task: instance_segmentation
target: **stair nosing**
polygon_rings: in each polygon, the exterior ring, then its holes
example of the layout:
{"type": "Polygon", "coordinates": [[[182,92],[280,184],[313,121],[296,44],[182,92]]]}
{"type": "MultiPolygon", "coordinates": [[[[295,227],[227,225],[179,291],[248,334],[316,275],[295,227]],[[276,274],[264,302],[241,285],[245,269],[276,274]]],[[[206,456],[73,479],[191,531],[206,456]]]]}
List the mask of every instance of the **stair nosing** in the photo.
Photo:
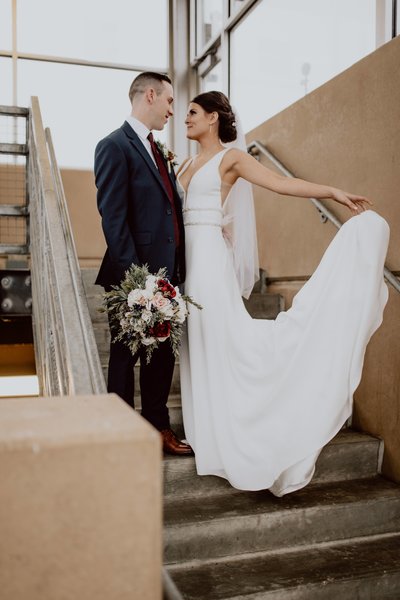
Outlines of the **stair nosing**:
{"type": "MultiPolygon", "coordinates": [[[[196,564],[166,565],[171,578],[179,585],[179,578],[189,577],[189,584],[182,590],[186,598],[210,598],[208,589],[202,592],[197,588],[191,593],[188,589],[191,582],[211,576],[211,583],[209,589],[216,580],[221,589],[227,576],[225,592],[222,588],[215,596],[220,600],[247,600],[265,598],[324,598],[329,583],[329,592],[336,591],[338,588],[352,592],[354,587],[363,582],[369,587],[374,584],[380,586],[382,582],[389,586],[400,581],[400,560],[396,545],[400,545],[400,532],[396,534],[370,537],[354,538],[323,546],[317,544],[305,554],[303,548],[285,554],[273,552],[237,556],[234,560],[216,560],[208,562],[201,561],[196,564]],[[254,577],[252,586],[247,589],[237,589],[232,579],[235,566],[238,573],[249,573],[249,578],[254,577]],[[376,551],[375,548],[387,550],[382,557],[378,552],[379,560],[367,568],[363,561],[365,553],[376,551]],[[300,568],[293,573],[293,565],[300,562],[300,568]],[[301,566],[304,556],[307,558],[305,566],[301,566]],[[268,580],[272,570],[272,580],[268,580]],[[395,545],[391,544],[391,540],[395,540],[395,545]],[[387,558],[392,559],[388,564],[387,558]]],[[[328,598],[334,598],[331,593],[328,598]]]]}
{"type": "Polygon", "coordinates": [[[286,558],[298,554],[311,550],[320,550],[344,547],[350,544],[355,544],[370,543],[377,541],[389,540],[395,538],[399,538],[399,552],[400,550],[400,531],[394,531],[362,536],[326,541],[317,542],[312,544],[300,544],[273,549],[256,551],[244,552],[241,554],[235,554],[199,559],[193,559],[186,561],[181,561],[174,563],[170,563],[166,565],[171,574],[182,569],[190,569],[208,565],[232,563],[243,561],[249,561],[259,558],[264,558],[268,559],[272,556],[282,556],[286,558]]]}
{"type": "Polygon", "coordinates": [[[194,524],[198,525],[219,522],[225,522],[242,520],[253,517],[270,517],[274,515],[285,514],[289,509],[291,514],[308,512],[317,509],[325,511],[330,511],[333,505],[343,507],[347,505],[360,507],[371,503],[380,503],[384,501],[400,502],[400,487],[379,476],[367,478],[325,483],[312,487],[308,486],[299,491],[280,498],[275,498],[267,490],[260,492],[245,492],[226,495],[220,494],[214,496],[202,497],[195,496],[183,498],[181,503],[176,500],[164,503],[164,510],[173,506],[181,518],[179,521],[169,521],[167,516],[164,522],[164,528],[171,531],[185,527],[189,527],[194,524]],[[195,509],[197,505],[204,509],[207,504],[218,504],[225,499],[230,501],[231,505],[239,497],[241,501],[241,514],[230,514],[232,508],[228,511],[223,509],[216,514],[214,510],[206,516],[197,515],[187,519],[182,516],[182,510],[178,509],[180,504],[186,508],[190,505],[195,509]],[[356,488],[360,488],[359,495],[355,500],[346,498],[339,502],[335,502],[333,496],[321,503],[321,492],[350,488],[352,484],[356,488]],[[246,507],[243,512],[243,500],[250,496],[265,494],[269,500],[275,503],[274,505],[254,505],[246,507]],[[377,488],[370,497],[365,497],[367,482],[379,484],[377,488]],[[305,503],[289,506],[287,502],[291,503],[298,499],[300,494],[306,496],[305,503]],[[306,498],[311,495],[311,501],[306,498]]]}

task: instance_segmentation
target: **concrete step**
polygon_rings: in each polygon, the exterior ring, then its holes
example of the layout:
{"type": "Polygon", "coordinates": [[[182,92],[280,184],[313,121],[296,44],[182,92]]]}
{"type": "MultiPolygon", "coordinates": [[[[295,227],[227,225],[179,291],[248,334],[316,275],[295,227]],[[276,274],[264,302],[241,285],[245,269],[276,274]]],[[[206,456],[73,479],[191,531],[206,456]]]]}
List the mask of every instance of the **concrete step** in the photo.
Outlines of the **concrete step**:
{"type": "Polygon", "coordinates": [[[300,546],[308,547],[317,543],[335,542],[352,538],[400,531],[400,487],[380,477],[311,486],[279,499],[266,491],[176,499],[172,502],[166,502],[164,508],[164,537],[165,545],[164,559],[167,564],[193,560],[202,560],[253,552],[274,552],[300,546]]]}
{"type": "Polygon", "coordinates": [[[284,297],[278,294],[253,292],[248,300],[244,299],[243,301],[246,308],[249,313],[253,318],[262,319],[275,319],[279,313],[284,309],[284,297]]]}
{"type": "MultiPolygon", "coordinates": [[[[348,429],[340,432],[322,451],[319,457],[315,473],[311,485],[331,482],[374,477],[377,473],[381,441],[371,436],[348,429]]],[[[190,497],[211,494],[217,494],[234,493],[235,491],[225,479],[212,476],[197,476],[194,457],[179,457],[169,456],[164,458],[164,497],[167,502],[177,497],[190,497]]],[[[170,412],[175,428],[180,435],[184,436],[179,409],[179,400],[178,397],[173,405],[175,413],[170,412]]]]}
{"type": "Polygon", "coordinates": [[[285,553],[257,554],[238,557],[230,560],[206,562],[194,565],[172,566],[168,568],[170,574],[185,600],[339,600],[398,600],[400,596],[400,534],[396,535],[362,539],[338,544],[317,546],[309,549],[285,553]]]}
{"type": "Polygon", "coordinates": [[[104,323],[108,324],[107,314],[101,310],[102,306],[102,298],[101,294],[86,294],[87,304],[88,304],[89,312],[92,322],[94,325],[98,323],[104,323]]]}
{"type": "Polygon", "coordinates": [[[92,321],[94,333],[99,354],[102,364],[108,362],[109,355],[110,335],[108,320],[100,322],[94,322],[92,321]]]}
{"type": "Polygon", "coordinates": [[[87,295],[97,295],[102,293],[103,289],[101,286],[95,285],[95,281],[100,267],[85,267],[81,269],[82,280],[84,287],[85,291],[87,295]]]}

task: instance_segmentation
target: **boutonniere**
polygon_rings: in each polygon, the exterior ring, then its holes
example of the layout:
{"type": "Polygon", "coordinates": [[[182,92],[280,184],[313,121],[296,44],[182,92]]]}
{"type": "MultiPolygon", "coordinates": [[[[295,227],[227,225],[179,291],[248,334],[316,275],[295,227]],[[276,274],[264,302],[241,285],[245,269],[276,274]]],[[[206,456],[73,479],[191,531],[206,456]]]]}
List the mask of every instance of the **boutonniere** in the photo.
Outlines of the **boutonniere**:
{"type": "Polygon", "coordinates": [[[156,140],[156,144],[160,152],[163,156],[167,163],[169,174],[172,170],[174,166],[177,166],[176,155],[176,154],[169,149],[168,148],[165,143],[160,142],[162,141],[156,140]]]}

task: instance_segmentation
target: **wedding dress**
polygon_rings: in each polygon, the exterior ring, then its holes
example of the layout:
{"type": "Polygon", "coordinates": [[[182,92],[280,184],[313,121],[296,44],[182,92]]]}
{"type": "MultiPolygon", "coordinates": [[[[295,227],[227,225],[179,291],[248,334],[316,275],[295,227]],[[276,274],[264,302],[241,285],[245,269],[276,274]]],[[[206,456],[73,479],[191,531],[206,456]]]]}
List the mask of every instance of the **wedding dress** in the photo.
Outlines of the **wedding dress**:
{"type": "Polygon", "coordinates": [[[383,268],[390,231],[385,220],[370,210],[353,217],[343,225],[326,251],[316,271],[295,297],[292,308],[279,314],[275,320],[253,320],[245,309],[234,272],[232,253],[222,233],[221,182],[219,167],[226,149],[215,155],[194,174],[185,193],[184,207],[187,271],[185,292],[203,306],[202,310],[191,307],[180,355],[182,406],[186,439],[194,449],[197,474],[223,476],[236,488],[244,490],[268,489],[278,497],[304,487],[312,478],[320,451],[337,433],[351,414],[353,393],[360,381],[365,348],[372,334],[380,325],[389,290],[383,280],[383,268]]]}

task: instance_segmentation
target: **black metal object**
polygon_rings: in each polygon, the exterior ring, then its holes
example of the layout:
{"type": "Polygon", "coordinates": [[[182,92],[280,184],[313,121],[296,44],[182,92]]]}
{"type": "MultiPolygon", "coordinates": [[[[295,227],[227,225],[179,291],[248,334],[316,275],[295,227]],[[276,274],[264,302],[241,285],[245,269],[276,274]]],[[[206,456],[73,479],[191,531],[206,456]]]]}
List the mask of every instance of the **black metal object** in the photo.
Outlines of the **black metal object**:
{"type": "Polygon", "coordinates": [[[31,282],[30,271],[21,269],[15,270],[6,269],[0,271],[0,316],[5,317],[30,316],[32,311],[32,303],[31,282]]]}
{"type": "Polygon", "coordinates": [[[33,344],[32,319],[30,315],[25,316],[9,316],[11,317],[0,316],[0,345],[29,344],[33,344]]]}

